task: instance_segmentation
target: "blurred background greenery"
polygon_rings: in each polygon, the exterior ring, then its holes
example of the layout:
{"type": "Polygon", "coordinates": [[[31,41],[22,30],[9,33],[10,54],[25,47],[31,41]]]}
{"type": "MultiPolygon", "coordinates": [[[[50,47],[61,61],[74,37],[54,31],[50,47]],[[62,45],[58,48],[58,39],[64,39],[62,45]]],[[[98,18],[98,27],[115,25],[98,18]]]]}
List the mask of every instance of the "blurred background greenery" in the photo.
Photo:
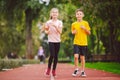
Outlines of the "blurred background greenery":
{"type": "MultiPolygon", "coordinates": [[[[118,61],[120,62],[120,34],[120,13],[119,15],[120,9],[120,1],[118,0],[51,0],[47,6],[46,2],[41,3],[40,1],[48,1],[50,0],[0,0],[0,57],[1,59],[5,58],[7,54],[12,52],[16,54],[19,58],[25,57],[28,59],[33,59],[36,54],[37,56],[37,51],[40,45],[44,47],[46,57],[50,56],[49,55],[47,39],[47,37],[44,33],[39,31],[42,29],[42,25],[49,19],[49,12],[51,8],[56,7],[60,10],[59,19],[63,20],[63,27],[64,25],[63,32],[61,38],[62,39],[60,52],[59,54],[59,58],[72,59],[73,53],[73,37],[74,37],[71,33],[71,23],[75,21],[75,10],[79,8],[83,8],[85,15],[84,19],[88,21],[90,25],[91,29],[91,34],[88,38],[89,45],[88,46],[89,50],[89,54],[87,55],[87,59],[90,60],[95,60],[93,56],[96,55],[105,55],[104,60],[108,58],[108,60],[118,61]],[[106,56],[110,56],[109,58],[106,56]]],[[[96,59],[103,60],[103,56],[102,58],[98,58],[96,59]]]]}

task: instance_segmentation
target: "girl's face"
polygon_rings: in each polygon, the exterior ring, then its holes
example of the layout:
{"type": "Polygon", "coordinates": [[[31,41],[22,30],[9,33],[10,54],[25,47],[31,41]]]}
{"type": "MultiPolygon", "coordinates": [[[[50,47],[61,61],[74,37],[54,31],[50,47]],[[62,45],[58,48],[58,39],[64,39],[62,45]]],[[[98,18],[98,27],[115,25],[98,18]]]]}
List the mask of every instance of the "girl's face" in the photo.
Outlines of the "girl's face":
{"type": "Polygon", "coordinates": [[[76,16],[77,20],[82,20],[82,19],[84,16],[83,12],[79,11],[77,13],[76,11],[76,16]]]}
{"type": "Polygon", "coordinates": [[[54,19],[58,17],[58,10],[55,10],[51,11],[51,17],[54,19]]]}

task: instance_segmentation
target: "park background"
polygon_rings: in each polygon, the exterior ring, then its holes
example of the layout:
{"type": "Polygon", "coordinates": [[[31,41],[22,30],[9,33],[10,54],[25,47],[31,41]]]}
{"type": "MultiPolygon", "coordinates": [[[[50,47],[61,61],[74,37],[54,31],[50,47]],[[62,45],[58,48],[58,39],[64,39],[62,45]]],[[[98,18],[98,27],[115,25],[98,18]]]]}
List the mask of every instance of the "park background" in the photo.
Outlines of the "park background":
{"type": "Polygon", "coordinates": [[[9,53],[13,52],[14,53],[19,57],[17,58],[22,58],[23,56],[28,59],[34,59],[34,56],[37,55],[37,52],[40,45],[44,47],[46,57],[50,56],[49,55],[47,39],[47,35],[43,32],[39,32],[44,24],[49,18],[49,13],[51,8],[56,7],[58,8],[60,12],[59,17],[63,22],[63,31],[61,37],[62,41],[61,42],[61,48],[59,54],[59,59],[66,60],[73,60],[73,37],[74,37],[71,33],[71,26],[72,22],[76,21],[75,14],[75,10],[79,8],[83,8],[85,15],[84,20],[86,20],[89,22],[91,29],[91,34],[88,38],[88,43],[89,53],[86,58],[87,61],[109,61],[120,62],[120,13],[119,15],[120,9],[120,1],[118,0],[0,0],[0,59],[5,59],[8,54],[9,53]]]}

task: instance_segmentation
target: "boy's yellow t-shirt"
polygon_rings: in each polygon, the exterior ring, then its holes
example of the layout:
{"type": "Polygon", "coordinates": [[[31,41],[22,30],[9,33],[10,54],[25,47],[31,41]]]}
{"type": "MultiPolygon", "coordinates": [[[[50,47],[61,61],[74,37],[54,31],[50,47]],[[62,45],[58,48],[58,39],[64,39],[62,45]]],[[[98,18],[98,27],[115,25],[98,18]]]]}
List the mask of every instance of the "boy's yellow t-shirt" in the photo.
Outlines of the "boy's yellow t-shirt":
{"type": "Polygon", "coordinates": [[[74,37],[74,42],[72,43],[78,45],[83,46],[87,46],[88,45],[87,42],[87,36],[86,32],[82,29],[81,30],[80,26],[84,26],[87,30],[91,30],[90,29],[88,22],[84,20],[80,21],[82,22],[76,22],[72,23],[71,30],[74,31],[72,30],[77,30],[77,32],[74,37]]]}

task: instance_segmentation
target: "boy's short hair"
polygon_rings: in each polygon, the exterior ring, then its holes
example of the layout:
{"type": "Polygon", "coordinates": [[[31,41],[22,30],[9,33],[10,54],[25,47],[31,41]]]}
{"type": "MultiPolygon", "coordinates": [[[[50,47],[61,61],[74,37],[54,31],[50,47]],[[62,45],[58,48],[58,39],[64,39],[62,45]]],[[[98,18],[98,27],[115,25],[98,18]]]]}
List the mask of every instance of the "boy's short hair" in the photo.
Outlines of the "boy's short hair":
{"type": "Polygon", "coordinates": [[[77,8],[76,13],[79,11],[83,12],[83,9],[78,9],[77,8]]]}

